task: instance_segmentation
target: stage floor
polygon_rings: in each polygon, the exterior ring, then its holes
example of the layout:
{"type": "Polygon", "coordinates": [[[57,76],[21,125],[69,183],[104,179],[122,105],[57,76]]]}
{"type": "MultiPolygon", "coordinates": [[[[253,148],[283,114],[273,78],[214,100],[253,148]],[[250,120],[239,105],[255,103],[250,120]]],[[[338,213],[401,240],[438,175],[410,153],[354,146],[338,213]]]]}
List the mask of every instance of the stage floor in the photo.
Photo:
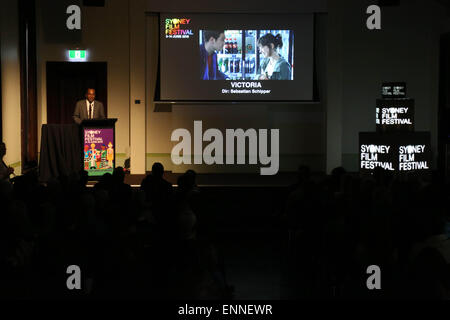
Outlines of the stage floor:
{"type": "MultiPolygon", "coordinates": [[[[204,186],[212,187],[216,186],[239,187],[284,187],[296,183],[297,177],[297,172],[285,172],[272,176],[262,176],[258,174],[244,174],[240,173],[232,174],[228,173],[218,174],[209,174],[201,173],[197,174],[197,185],[201,187],[204,186]]],[[[125,179],[125,183],[129,184],[134,187],[139,187],[145,175],[140,175],[126,174],[125,179]]],[[[177,180],[181,173],[164,172],[164,177],[165,179],[174,185],[177,185],[177,180]]],[[[98,181],[90,181],[89,186],[94,184],[98,181]]]]}

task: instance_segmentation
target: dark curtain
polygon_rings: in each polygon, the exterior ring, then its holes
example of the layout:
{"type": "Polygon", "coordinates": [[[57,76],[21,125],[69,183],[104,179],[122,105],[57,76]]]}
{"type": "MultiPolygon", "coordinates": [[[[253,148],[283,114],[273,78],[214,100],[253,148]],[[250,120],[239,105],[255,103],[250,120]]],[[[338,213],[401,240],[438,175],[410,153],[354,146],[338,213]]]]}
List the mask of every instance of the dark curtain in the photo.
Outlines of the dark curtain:
{"type": "Polygon", "coordinates": [[[38,149],[37,107],[37,63],[36,40],[36,21],[35,0],[19,0],[19,16],[19,38],[20,82],[21,127],[21,159],[22,171],[37,167],[38,149]]]}
{"type": "Polygon", "coordinates": [[[96,99],[103,103],[107,115],[107,62],[47,62],[47,124],[69,124],[73,123],[72,117],[76,102],[83,99],[87,88],[94,88],[96,91],[96,99]]]}
{"type": "Polygon", "coordinates": [[[73,173],[77,173],[83,168],[82,163],[82,148],[80,127],[74,124],[58,125],[54,124],[42,125],[41,148],[39,166],[39,170],[40,180],[46,182],[60,176],[68,176],[73,173]]]}

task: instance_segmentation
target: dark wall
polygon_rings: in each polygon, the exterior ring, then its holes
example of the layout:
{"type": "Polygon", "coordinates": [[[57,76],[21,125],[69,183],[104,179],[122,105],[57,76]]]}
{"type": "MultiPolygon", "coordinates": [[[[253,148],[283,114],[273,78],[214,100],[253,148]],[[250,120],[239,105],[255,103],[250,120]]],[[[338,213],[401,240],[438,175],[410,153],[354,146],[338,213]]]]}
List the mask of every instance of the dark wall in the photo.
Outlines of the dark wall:
{"type": "MultiPolygon", "coordinates": [[[[1,55],[1,49],[0,52],[0,141],[3,141],[3,136],[2,119],[2,109],[2,81],[1,60],[2,62],[1,55]]],[[[1,47],[1,36],[0,38],[0,49],[1,47]]]]}
{"type": "Polygon", "coordinates": [[[77,5],[81,7],[82,13],[81,23],[84,27],[83,11],[85,11],[80,0],[60,0],[56,1],[52,0],[39,0],[39,4],[41,8],[41,12],[45,13],[45,17],[51,17],[51,19],[42,19],[43,36],[46,43],[57,44],[59,43],[76,44],[80,43],[82,38],[82,30],[69,30],[65,27],[67,19],[69,15],[66,12],[67,7],[71,5],[77,5]]]}
{"type": "Polygon", "coordinates": [[[438,144],[439,160],[438,167],[441,172],[446,174],[448,182],[450,179],[450,32],[441,35],[440,46],[440,72],[439,95],[439,110],[438,119],[439,123],[438,134],[438,144]]]}
{"type": "Polygon", "coordinates": [[[294,1],[288,0],[280,0],[275,2],[271,0],[221,1],[200,0],[192,1],[179,0],[165,1],[161,1],[147,0],[147,11],[152,12],[186,12],[190,13],[195,12],[212,12],[217,13],[221,12],[246,13],[310,13],[327,12],[327,0],[317,0],[313,1],[309,0],[298,0],[294,1]]]}

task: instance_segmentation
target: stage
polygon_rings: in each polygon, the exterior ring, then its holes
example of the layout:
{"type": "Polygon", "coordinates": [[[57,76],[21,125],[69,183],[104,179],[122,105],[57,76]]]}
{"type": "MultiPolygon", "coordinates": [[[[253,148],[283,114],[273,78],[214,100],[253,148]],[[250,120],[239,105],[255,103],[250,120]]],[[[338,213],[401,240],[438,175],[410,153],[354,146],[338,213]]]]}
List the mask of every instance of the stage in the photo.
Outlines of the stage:
{"type": "MultiPolygon", "coordinates": [[[[287,187],[297,182],[297,172],[282,172],[272,176],[262,176],[258,174],[246,174],[240,173],[232,174],[228,173],[220,174],[215,173],[213,174],[201,173],[197,174],[196,182],[199,187],[287,187]]],[[[145,175],[125,174],[125,182],[133,187],[139,187],[145,175]]],[[[177,179],[183,173],[173,173],[167,170],[164,174],[164,178],[175,186],[177,185],[177,179]]],[[[97,180],[93,180],[88,183],[88,185],[93,185],[99,181],[97,180]]],[[[316,174],[313,176],[321,176],[320,174],[316,174]]]]}

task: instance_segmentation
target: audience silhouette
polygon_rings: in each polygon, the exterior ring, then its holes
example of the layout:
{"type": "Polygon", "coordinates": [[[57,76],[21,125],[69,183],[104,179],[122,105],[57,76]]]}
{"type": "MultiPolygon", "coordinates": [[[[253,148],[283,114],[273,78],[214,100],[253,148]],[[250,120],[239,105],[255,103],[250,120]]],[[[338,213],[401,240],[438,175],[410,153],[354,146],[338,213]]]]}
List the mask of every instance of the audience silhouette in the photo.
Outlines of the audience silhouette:
{"type": "MultiPolygon", "coordinates": [[[[233,286],[226,279],[226,259],[216,245],[206,217],[215,213],[205,210],[222,204],[212,203],[197,184],[195,171],[190,170],[179,176],[176,188],[164,178],[164,166],[154,162],[151,173],[142,180],[140,189],[126,184],[123,168],[117,167],[112,174],[105,174],[93,188],[86,187],[88,178],[85,171],[41,184],[35,171],[16,177],[13,182],[0,179],[0,294],[2,298],[23,298],[92,299],[116,298],[177,299],[233,299],[233,286]],[[82,269],[82,290],[68,291],[66,268],[74,263],[82,269]]],[[[329,177],[313,174],[308,166],[299,166],[296,183],[283,189],[285,202],[275,209],[283,214],[273,217],[289,237],[286,248],[290,298],[381,299],[409,298],[446,299],[450,298],[450,243],[446,229],[449,216],[449,186],[433,178],[428,180],[414,175],[392,175],[377,169],[373,176],[363,177],[349,173],[342,167],[334,169],[329,177]],[[366,286],[367,268],[375,264],[382,269],[382,290],[368,290],[366,286]]]]}

